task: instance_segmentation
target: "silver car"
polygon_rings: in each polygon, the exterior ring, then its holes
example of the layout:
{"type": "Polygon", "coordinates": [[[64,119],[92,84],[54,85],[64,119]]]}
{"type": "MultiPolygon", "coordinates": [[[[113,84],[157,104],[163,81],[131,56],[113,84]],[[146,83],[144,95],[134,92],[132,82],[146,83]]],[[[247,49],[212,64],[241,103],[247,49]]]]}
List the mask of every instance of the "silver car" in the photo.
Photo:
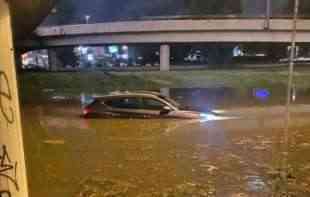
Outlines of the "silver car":
{"type": "Polygon", "coordinates": [[[150,92],[140,91],[132,92],[127,91],[123,92],[115,92],[108,95],[100,96],[95,96],[88,100],[91,100],[85,103],[85,98],[83,103],[83,117],[87,118],[98,117],[115,117],[138,118],[170,118],[193,119],[200,119],[203,115],[199,112],[182,110],[177,102],[156,92],[150,92]]]}

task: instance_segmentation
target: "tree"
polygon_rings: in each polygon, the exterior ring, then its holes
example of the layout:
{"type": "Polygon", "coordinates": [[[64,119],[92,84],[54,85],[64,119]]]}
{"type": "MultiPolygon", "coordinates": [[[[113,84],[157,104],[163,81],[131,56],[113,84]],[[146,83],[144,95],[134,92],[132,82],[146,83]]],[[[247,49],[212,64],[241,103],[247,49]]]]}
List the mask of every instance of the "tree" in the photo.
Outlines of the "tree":
{"type": "Polygon", "coordinates": [[[300,8],[299,6],[300,11],[300,15],[307,16],[309,16],[310,14],[310,1],[308,0],[300,0],[300,8]]]}
{"type": "Polygon", "coordinates": [[[57,24],[55,25],[62,25],[66,24],[71,23],[74,18],[74,16],[76,9],[74,4],[74,0],[61,0],[56,6],[54,9],[54,13],[52,13],[52,22],[55,23],[57,24]]]}
{"type": "Polygon", "coordinates": [[[188,9],[190,14],[199,15],[215,15],[234,14],[240,14],[241,12],[241,0],[207,0],[209,1],[203,0],[193,0],[189,1],[186,1],[186,6],[188,9]]]}

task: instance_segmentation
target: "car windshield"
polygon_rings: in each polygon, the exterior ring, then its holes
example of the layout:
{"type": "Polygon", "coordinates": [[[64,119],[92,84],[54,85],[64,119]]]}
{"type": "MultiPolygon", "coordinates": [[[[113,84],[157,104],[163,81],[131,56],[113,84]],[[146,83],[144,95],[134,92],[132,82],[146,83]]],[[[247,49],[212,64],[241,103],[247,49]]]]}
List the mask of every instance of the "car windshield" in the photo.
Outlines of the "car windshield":
{"type": "Polygon", "coordinates": [[[168,97],[164,96],[161,95],[160,98],[165,100],[172,105],[177,108],[180,108],[181,106],[181,104],[180,104],[174,100],[168,97]]]}
{"type": "Polygon", "coordinates": [[[0,197],[230,197],[310,197],[310,0],[0,0],[0,197]]]}
{"type": "Polygon", "coordinates": [[[154,110],[158,110],[160,111],[164,109],[165,105],[164,103],[158,100],[151,98],[143,98],[143,107],[141,108],[145,109],[154,110]]]}

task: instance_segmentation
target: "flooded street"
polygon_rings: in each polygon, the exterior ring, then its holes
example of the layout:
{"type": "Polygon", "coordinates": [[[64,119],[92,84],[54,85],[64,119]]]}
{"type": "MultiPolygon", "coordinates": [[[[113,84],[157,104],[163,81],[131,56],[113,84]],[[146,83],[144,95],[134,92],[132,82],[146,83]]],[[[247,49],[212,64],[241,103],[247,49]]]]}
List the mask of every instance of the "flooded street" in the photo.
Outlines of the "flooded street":
{"type": "Polygon", "coordinates": [[[127,196],[132,197],[186,197],[191,196],[250,197],[281,196],[310,196],[310,91],[297,89],[293,91],[293,103],[290,107],[291,113],[287,113],[285,105],[286,91],[285,87],[277,87],[271,89],[253,88],[243,92],[230,88],[198,88],[160,89],[161,93],[171,97],[186,107],[202,112],[215,111],[218,117],[228,117],[223,120],[202,120],[152,119],[130,119],[110,118],[84,119],[80,117],[81,109],[78,95],[67,95],[47,89],[42,91],[46,98],[39,102],[30,102],[23,105],[23,126],[25,130],[26,153],[31,196],[36,197],[48,196],[97,197],[127,196]]]}
{"type": "Polygon", "coordinates": [[[310,0],[135,0],[47,0],[0,0],[0,197],[310,197],[310,0]]]}

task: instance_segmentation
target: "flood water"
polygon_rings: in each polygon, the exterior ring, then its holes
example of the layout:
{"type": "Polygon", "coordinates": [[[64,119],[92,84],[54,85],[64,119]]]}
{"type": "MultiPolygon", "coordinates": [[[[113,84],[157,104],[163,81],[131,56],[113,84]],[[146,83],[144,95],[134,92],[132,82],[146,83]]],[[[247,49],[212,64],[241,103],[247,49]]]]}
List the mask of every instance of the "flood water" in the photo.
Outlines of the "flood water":
{"type": "Polygon", "coordinates": [[[279,86],[270,89],[254,88],[240,92],[228,87],[181,89],[164,89],[158,90],[188,107],[199,111],[218,110],[222,116],[231,117],[231,119],[211,121],[160,119],[83,119],[79,117],[81,110],[78,95],[68,95],[50,90],[42,90],[46,96],[44,101],[23,104],[23,124],[25,131],[27,163],[31,197],[66,197],[70,196],[75,197],[163,197],[214,196],[227,197],[304,196],[310,196],[310,91],[294,89],[293,94],[293,102],[290,107],[291,114],[287,113],[285,105],[286,88],[279,86]]]}

